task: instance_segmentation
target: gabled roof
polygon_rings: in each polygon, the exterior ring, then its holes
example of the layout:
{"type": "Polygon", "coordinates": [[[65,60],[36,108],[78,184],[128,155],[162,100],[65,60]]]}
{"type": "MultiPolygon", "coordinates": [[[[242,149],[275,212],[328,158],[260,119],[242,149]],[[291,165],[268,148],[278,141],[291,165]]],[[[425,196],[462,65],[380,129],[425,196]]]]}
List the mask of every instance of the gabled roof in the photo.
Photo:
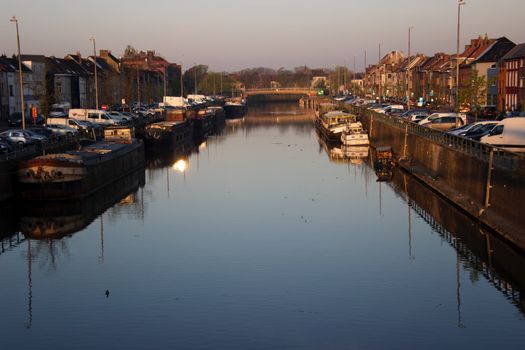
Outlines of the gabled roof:
{"type": "Polygon", "coordinates": [[[28,61],[44,63],[46,62],[46,56],[42,55],[26,54],[22,54],[21,57],[22,61],[28,61]]]}
{"type": "Polygon", "coordinates": [[[502,58],[503,61],[517,59],[521,58],[525,58],[525,43],[516,46],[512,49],[504,56],[502,58]]]}
{"type": "Polygon", "coordinates": [[[495,40],[485,51],[481,53],[478,57],[473,63],[485,63],[496,62],[500,60],[506,54],[512,49],[516,46],[514,43],[505,37],[502,37],[495,40]]]}
{"type": "Polygon", "coordinates": [[[59,74],[75,76],[85,76],[89,73],[80,65],[72,59],[63,59],[52,56],[47,58],[50,67],[49,72],[55,74],[59,74]]]}
{"type": "Polygon", "coordinates": [[[498,39],[489,39],[486,34],[485,37],[480,36],[477,38],[471,40],[470,44],[465,47],[465,51],[458,56],[466,61],[470,62],[477,59],[482,54],[495,43],[498,39]]]}
{"type": "MultiPolygon", "coordinates": [[[[5,56],[0,56],[0,71],[5,72],[17,72],[18,70],[18,59],[13,58],[9,58],[5,56]]],[[[22,72],[27,73],[33,72],[32,71],[32,70],[22,63],[21,68],[22,66],[22,72]]]]}

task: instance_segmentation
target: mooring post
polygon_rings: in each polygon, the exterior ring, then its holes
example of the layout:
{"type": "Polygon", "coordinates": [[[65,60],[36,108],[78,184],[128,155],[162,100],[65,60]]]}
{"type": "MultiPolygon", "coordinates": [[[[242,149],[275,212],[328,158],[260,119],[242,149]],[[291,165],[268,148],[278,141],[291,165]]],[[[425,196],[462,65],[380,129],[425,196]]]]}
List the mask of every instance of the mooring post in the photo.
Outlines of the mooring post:
{"type": "Polygon", "coordinates": [[[493,162],[494,150],[492,147],[490,150],[489,156],[488,167],[486,183],[485,194],[485,199],[484,208],[487,209],[490,205],[490,191],[492,187],[491,184],[491,180],[493,168],[493,162]]]}
{"type": "Polygon", "coordinates": [[[403,151],[403,159],[406,159],[407,155],[407,148],[408,130],[408,123],[406,123],[405,128],[404,148],[403,151]]]}

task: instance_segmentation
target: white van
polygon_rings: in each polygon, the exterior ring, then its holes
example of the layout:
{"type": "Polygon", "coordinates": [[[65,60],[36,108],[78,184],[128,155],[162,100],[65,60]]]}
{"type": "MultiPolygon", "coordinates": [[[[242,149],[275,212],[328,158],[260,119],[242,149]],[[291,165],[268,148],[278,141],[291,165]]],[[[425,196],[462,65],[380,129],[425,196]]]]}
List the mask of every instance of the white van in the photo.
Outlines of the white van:
{"type": "Polygon", "coordinates": [[[492,130],[489,134],[481,138],[481,142],[490,144],[494,146],[503,148],[510,151],[517,152],[525,152],[525,117],[513,117],[511,118],[507,118],[499,122],[492,130]]]}
{"type": "Polygon", "coordinates": [[[103,125],[121,125],[122,121],[113,117],[103,110],[85,109],[69,109],[69,118],[74,119],[81,120],[103,125]]]}
{"type": "Polygon", "coordinates": [[[419,125],[424,125],[432,122],[432,120],[437,118],[444,117],[460,117],[463,122],[462,126],[463,125],[467,124],[467,117],[465,113],[451,113],[446,112],[444,113],[434,113],[423,119],[419,121],[419,125]]]}

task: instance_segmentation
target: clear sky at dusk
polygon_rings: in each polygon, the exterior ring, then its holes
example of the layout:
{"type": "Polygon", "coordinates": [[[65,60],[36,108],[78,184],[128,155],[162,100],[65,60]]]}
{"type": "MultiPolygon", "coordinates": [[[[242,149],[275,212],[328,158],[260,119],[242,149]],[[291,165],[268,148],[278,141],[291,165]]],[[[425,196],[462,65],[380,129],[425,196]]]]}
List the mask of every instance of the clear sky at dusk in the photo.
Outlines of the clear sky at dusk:
{"type": "MultiPolygon", "coordinates": [[[[383,52],[399,49],[407,53],[407,28],[413,24],[412,51],[430,54],[437,52],[455,53],[457,9],[457,0],[193,0],[176,0],[121,1],[103,0],[78,1],[70,0],[18,0],[3,2],[0,20],[0,52],[10,55],[16,52],[15,25],[8,20],[15,14],[19,19],[22,53],[62,56],[79,51],[85,55],[93,53],[89,37],[95,34],[98,49],[107,48],[119,56],[128,43],[141,50],[154,49],[170,61],[183,62],[186,67],[195,63],[208,64],[212,70],[234,70],[258,66],[290,68],[304,64],[314,67],[328,67],[345,63],[351,67],[355,54],[358,71],[364,66],[364,51],[368,50],[368,63],[377,62],[379,42],[383,52]]],[[[525,42],[525,0],[468,0],[462,11],[462,46],[471,38],[487,33],[491,37],[506,36],[516,43],[525,42]]]]}

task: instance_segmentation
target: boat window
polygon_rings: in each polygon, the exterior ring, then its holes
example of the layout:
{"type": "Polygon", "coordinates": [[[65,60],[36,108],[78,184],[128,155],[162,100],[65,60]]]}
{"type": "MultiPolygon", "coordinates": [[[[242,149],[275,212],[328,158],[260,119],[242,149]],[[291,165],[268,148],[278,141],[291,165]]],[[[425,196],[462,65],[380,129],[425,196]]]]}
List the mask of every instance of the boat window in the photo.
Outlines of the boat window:
{"type": "Polygon", "coordinates": [[[490,134],[491,136],[500,135],[502,134],[504,129],[504,125],[499,125],[497,126],[492,130],[490,134]]]}

